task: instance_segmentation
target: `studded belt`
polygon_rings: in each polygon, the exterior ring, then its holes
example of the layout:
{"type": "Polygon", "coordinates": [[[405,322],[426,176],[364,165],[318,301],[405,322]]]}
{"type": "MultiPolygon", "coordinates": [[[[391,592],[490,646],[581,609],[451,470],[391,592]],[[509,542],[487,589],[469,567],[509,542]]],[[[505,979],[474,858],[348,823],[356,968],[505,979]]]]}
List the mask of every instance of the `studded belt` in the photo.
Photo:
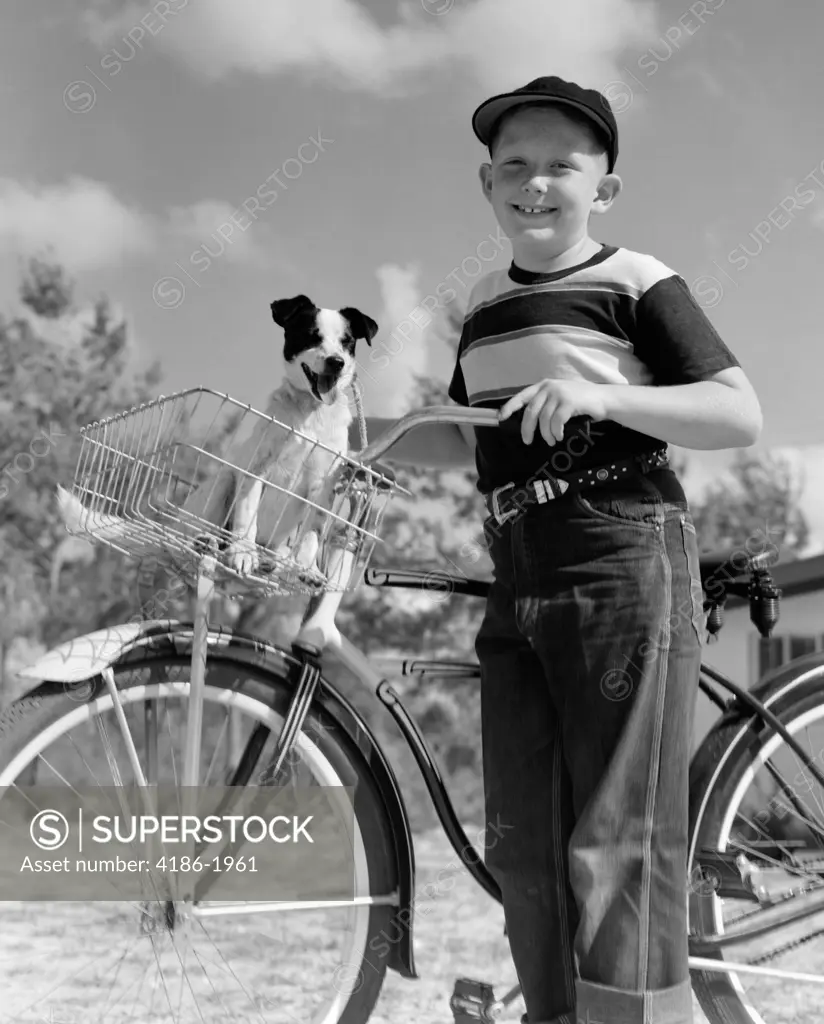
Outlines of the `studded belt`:
{"type": "Polygon", "coordinates": [[[522,484],[509,482],[484,495],[486,508],[499,525],[518,514],[521,509],[531,504],[542,504],[569,493],[574,493],[605,486],[615,482],[631,479],[633,475],[648,473],[652,470],[666,466],[669,462],[667,449],[665,448],[579,471],[563,478],[549,474],[541,474],[522,484]]]}

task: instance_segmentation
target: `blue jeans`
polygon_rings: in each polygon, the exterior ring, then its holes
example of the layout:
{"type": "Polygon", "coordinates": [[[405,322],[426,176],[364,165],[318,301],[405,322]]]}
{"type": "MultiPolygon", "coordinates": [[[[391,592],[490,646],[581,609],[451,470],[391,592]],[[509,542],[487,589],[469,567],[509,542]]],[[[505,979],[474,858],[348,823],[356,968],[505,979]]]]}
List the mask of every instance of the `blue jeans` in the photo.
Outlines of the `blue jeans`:
{"type": "Polygon", "coordinates": [[[487,821],[498,823],[501,837],[487,852],[487,864],[501,887],[509,942],[531,1024],[691,1024],[693,1017],[688,967],[687,912],[688,770],[704,621],[695,529],[686,501],[664,500],[655,482],[667,470],[653,471],[634,488],[591,491],[524,508],[501,526],[490,515],[483,524],[495,575],[475,647],[481,668],[483,763],[487,821]]]}

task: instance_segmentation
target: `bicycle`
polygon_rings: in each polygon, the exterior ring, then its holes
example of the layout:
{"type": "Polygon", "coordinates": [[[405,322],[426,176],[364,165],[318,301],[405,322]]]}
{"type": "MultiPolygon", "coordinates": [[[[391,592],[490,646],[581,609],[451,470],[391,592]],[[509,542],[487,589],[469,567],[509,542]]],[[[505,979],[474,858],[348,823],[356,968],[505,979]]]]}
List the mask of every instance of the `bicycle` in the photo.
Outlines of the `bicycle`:
{"type": "MultiPolygon", "coordinates": [[[[439,405],[407,414],[356,457],[341,457],[335,506],[306,512],[324,517],[317,571],[298,566],[288,554],[259,545],[260,566],[244,579],[221,560],[231,535],[204,521],[183,523],[182,504],[205,465],[233,465],[213,452],[219,414],[238,420],[290,429],[219,392],[195,387],[85,428],[74,491],[98,513],[117,511],[130,525],[126,541],[100,538],[91,518],[86,535],[135,557],[156,550],[195,586],[194,622],[156,619],[129,623],[69,641],[43,656],[26,674],[40,683],[0,714],[0,793],[7,794],[36,775],[73,787],[100,763],[116,786],[133,786],[145,793],[178,773],[175,753],[182,748],[182,786],[210,785],[223,746],[223,785],[239,789],[275,786],[351,788],[353,893],[349,900],[210,901],[188,892],[184,900],[148,899],[132,904],[84,903],[80,909],[83,934],[110,944],[111,925],[129,922],[129,935],[148,938],[147,962],[154,965],[147,1021],[240,1020],[362,1024],[374,1010],[387,970],[417,978],[413,946],[415,866],[409,819],[392,766],[367,722],[323,675],[322,657],[328,643],[344,666],[387,708],[412,751],[447,837],[468,872],[491,898],[500,901],[498,887],[459,821],[434,757],[394,688],[347,639],[328,630],[343,593],[362,584],[432,590],[434,577],[451,593],[484,598],[490,583],[449,573],[377,570],[367,567],[387,503],[398,488],[393,472],[376,461],[408,430],[432,422],[496,425],[496,412],[439,405]],[[210,600],[221,589],[256,595],[302,592],[315,595],[291,649],[208,622],[210,600]],[[247,950],[248,918],[280,928],[297,921],[297,932],[247,950]],[[189,437],[201,403],[215,398],[220,408],[196,443],[189,437]],[[239,969],[227,967],[217,939],[239,954],[239,969]],[[267,996],[248,992],[250,974],[268,986],[267,996]],[[301,990],[301,971],[320,967],[324,971],[301,990]],[[221,960],[203,959],[195,947],[198,939],[221,960]],[[185,970],[189,950],[199,962],[193,978],[185,970]],[[177,1009],[163,970],[180,988],[177,1009]],[[96,736],[105,756],[96,762],[90,738],[96,736]]],[[[809,969],[788,971],[785,959],[824,935],[824,806],[812,793],[824,775],[797,737],[824,719],[824,655],[818,652],[771,672],[748,692],[707,664],[702,666],[699,688],[722,712],[692,760],[690,782],[689,919],[690,969],[694,991],[711,1024],[784,1024],[801,1019],[786,1002],[787,984],[810,1014],[824,976],[819,947],[809,969]]],[[[754,626],[767,637],[777,621],[780,594],[769,575],[769,552],[736,561],[725,554],[701,559],[707,630],[717,634],[728,595],[747,596],[754,626]]],[[[109,994],[100,1021],[136,1020],[112,993],[121,976],[127,995],[149,973],[107,962],[105,949],[95,949],[88,966],[95,1003],[109,994]]],[[[517,985],[497,1000],[491,985],[460,978],[450,1004],[456,1021],[494,1021],[518,997],[517,985]]],[[[430,678],[479,678],[474,662],[416,659],[403,662],[402,674],[430,678]]],[[[64,1005],[86,1012],[71,981],[64,1005]]]]}

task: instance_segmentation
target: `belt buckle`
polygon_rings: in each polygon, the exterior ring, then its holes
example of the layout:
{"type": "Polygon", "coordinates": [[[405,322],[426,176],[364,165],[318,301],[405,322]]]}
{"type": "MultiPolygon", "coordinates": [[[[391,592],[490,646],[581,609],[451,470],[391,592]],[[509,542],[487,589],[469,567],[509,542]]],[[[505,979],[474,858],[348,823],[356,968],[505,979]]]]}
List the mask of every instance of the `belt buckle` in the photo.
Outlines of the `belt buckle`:
{"type": "Polygon", "coordinates": [[[511,481],[494,489],[491,495],[492,514],[498,524],[501,525],[507,520],[517,514],[517,509],[512,509],[506,512],[501,512],[498,500],[501,493],[506,490],[515,487],[515,483],[511,481]]]}
{"type": "Polygon", "coordinates": [[[648,454],[641,455],[638,460],[641,466],[642,472],[646,474],[656,469],[666,467],[669,463],[669,459],[668,448],[660,448],[648,454]]]}

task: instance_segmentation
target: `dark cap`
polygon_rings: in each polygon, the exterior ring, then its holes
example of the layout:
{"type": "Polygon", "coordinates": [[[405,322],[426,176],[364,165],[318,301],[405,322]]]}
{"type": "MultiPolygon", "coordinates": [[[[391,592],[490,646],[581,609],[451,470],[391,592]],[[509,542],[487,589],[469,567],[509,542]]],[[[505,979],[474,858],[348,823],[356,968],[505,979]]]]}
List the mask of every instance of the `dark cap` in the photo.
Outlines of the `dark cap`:
{"type": "Polygon", "coordinates": [[[494,125],[502,115],[515,106],[528,102],[548,102],[570,106],[589,118],[605,134],[608,144],[608,171],[612,172],[618,155],[618,134],[617,123],[607,98],[598,91],[584,88],[555,76],[547,76],[536,79],[524,86],[511,92],[494,96],[482,103],[473,114],[472,123],[475,134],[482,143],[488,146],[494,125]]]}

